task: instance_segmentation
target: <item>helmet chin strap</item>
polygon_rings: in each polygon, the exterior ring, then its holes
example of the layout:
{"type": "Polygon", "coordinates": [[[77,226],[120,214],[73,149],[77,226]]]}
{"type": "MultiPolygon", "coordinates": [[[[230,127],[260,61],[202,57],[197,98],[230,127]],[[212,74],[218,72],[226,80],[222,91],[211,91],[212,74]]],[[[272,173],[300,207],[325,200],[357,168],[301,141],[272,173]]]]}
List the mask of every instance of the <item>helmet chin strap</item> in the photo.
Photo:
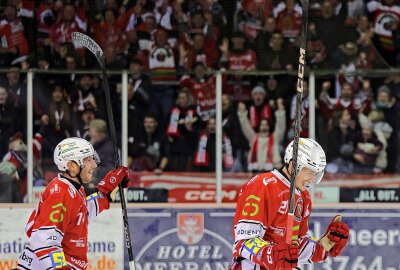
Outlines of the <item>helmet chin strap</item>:
{"type": "Polygon", "coordinates": [[[66,170],[66,173],[72,178],[77,178],[81,186],[82,184],[83,186],[83,182],[80,175],[82,171],[83,168],[79,166],[80,170],[79,168],[79,172],[76,176],[72,176],[69,171],[70,170],[66,170]]]}

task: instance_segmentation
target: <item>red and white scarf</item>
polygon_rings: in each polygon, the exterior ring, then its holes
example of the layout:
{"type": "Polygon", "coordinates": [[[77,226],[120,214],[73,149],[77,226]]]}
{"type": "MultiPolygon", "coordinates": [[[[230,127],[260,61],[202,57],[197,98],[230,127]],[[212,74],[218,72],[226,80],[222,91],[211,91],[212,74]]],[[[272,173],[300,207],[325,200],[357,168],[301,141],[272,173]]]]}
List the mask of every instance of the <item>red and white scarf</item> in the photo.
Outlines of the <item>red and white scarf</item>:
{"type": "Polygon", "coordinates": [[[176,137],[180,136],[180,133],[178,128],[180,113],[180,109],[176,107],[174,107],[171,112],[171,114],[169,124],[167,128],[167,135],[176,137]]]}
{"type": "Polygon", "coordinates": [[[250,122],[253,129],[257,129],[259,125],[260,119],[266,118],[271,124],[272,120],[272,114],[271,109],[268,105],[264,105],[263,107],[260,115],[258,114],[255,106],[251,106],[250,109],[250,122]]]}
{"type": "MultiPolygon", "coordinates": [[[[179,137],[181,135],[179,129],[179,122],[181,111],[178,107],[175,107],[171,110],[171,114],[169,123],[167,129],[167,135],[175,137],[179,137]]],[[[194,116],[194,109],[190,109],[185,111],[185,122],[189,122],[194,116]]],[[[186,127],[189,131],[191,129],[191,125],[186,125],[186,127]]]]}
{"type": "MultiPolygon", "coordinates": [[[[252,142],[251,147],[248,163],[249,170],[261,169],[259,168],[257,159],[258,149],[259,135],[255,135],[252,142]]],[[[269,137],[268,146],[267,150],[265,148],[266,154],[266,163],[261,167],[264,169],[269,169],[269,168],[273,169],[274,145],[274,137],[272,133],[269,137]]]]}
{"type": "MultiPolygon", "coordinates": [[[[207,151],[208,134],[204,132],[202,132],[200,136],[198,145],[198,149],[195,155],[194,164],[194,165],[199,166],[203,166],[205,167],[209,165],[209,155],[207,151]]],[[[231,142],[229,138],[225,135],[223,137],[223,149],[224,151],[223,156],[224,168],[231,168],[233,165],[233,152],[231,142]]]]}

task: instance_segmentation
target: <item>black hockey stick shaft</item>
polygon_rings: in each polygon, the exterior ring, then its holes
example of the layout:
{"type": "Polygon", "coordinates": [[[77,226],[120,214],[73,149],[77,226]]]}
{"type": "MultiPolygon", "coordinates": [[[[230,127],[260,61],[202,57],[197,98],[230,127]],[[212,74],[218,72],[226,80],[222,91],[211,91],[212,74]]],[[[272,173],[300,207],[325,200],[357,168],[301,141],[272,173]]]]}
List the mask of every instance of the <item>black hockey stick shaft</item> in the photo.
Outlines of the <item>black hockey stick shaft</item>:
{"type": "Polygon", "coordinates": [[[297,84],[296,91],[296,108],[295,117],[294,136],[293,149],[292,166],[290,186],[290,190],[289,205],[287,225],[286,243],[291,244],[294,239],[292,238],[293,234],[294,211],[295,211],[294,203],[295,199],[295,184],[297,173],[298,148],[299,142],[300,133],[301,117],[301,111],[303,88],[304,77],[306,61],[307,34],[309,5],[309,0],[301,0],[303,14],[302,15],[302,20],[301,39],[299,59],[298,74],[297,84]]]}
{"type": "MultiPolygon", "coordinates": [[[[74,42],[86,48],[92,52],[95,56],[101,68],[103,78],[102,82],[105,95],[106,99],[106,105],[108,117],[109,126],[110,130],[110,135],[113,147],[113,155],[116,162],[115,167],[120,166],[120,160],[117,147],[117,139],[115,127],[110,94],[110,90],[106,68],[103,52],[96,42],[86,35],[81,33],[75,32],[71,35],[74,42]]],[[[124,191],[122,184],[120,182],[119,186],[121,206],[123,215],[125,241],[128,253],[129,259],[129,266],[130,270],[135,270],[134,258],[133,257],[132,246],[126,205],[124,191]]]]}

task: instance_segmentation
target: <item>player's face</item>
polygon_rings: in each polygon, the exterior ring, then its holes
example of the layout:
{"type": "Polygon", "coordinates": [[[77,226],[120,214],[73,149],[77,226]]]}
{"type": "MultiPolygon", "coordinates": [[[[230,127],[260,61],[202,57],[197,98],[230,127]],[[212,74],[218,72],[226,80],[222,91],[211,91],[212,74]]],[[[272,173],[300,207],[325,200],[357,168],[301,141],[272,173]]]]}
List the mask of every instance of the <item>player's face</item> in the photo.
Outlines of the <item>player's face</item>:
{"type": "Polygon", "coordinates": [[[310,184],[315,182],[316,180],[316,173],[313,171],[307,168],[304,168],[297,174],[296,179],[296,188],[302,191],[305,191],[310,184]]]}
{"type": "Polygon", "coordinates": [[[92,181],[93,175],[94,172],[97,167],[97,164],[94,158],[95,157],[88,157],[83,160],[83,165],[84,165],[81,172],[81,178],[83,183],[89,183],[92,181]]]}

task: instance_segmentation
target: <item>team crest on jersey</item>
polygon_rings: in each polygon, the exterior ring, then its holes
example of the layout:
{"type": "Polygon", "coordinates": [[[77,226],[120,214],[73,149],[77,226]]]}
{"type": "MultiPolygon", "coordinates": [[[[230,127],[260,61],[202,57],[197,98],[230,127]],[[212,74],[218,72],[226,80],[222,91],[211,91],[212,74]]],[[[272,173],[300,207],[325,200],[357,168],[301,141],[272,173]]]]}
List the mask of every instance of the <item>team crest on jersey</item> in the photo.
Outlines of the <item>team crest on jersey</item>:
{"type": "Polygon", "coordinates": [[[202,239],[204,235],[204,213],[178,213],[177,220],[177,227],[178,231],[177,233],[178,237],[182,242],[186,244],[191,245],[198,243],[202,239]]]}
{"type": "Polygon", "coordinates": [[[298,222],[300,222],[302,220],[303,208],[304,202],[303,204],[303,199],[301,198],[299,198],[296,203],[294,214],[294,219],[298,222]]]}

